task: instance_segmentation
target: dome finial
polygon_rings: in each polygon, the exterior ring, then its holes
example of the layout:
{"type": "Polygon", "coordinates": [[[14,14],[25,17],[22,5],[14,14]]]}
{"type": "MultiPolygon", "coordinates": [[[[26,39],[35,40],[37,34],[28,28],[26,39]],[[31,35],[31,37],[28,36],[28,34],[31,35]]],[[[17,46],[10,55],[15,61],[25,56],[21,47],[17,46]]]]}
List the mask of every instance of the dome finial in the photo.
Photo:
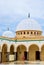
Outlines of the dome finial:
{"type": "Polygon", "coordinates": [[[9,27],[7,29],[9,32],[9,27]]]}
{"type": "Polygon", "coordinates": [[[28,13],[28,18],[30,18],[30,13],[28,13]]]}

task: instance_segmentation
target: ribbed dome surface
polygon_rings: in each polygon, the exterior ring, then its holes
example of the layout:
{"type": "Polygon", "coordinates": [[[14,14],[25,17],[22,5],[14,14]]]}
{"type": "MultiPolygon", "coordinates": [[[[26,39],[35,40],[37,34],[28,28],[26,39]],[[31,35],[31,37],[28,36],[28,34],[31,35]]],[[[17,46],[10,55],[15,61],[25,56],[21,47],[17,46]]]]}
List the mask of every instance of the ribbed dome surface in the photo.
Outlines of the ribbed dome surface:
{"type": "Polygon", "coordinates": [[[16,29],[16,31],[25,30],[37,30],[41,31],[42,30],[40,24],[36,21],[32,19],[28,19],[30,18],[26,19],[25,19],[21,21],[18,25],[16,29]]]}
{"type": "Polygon", "coordinates": [[[2,36],[7,37],[12,37],[10,38],[14,37],[14,36],[13,32],[9,31],[5,31],[2,35],[2,36]]]}

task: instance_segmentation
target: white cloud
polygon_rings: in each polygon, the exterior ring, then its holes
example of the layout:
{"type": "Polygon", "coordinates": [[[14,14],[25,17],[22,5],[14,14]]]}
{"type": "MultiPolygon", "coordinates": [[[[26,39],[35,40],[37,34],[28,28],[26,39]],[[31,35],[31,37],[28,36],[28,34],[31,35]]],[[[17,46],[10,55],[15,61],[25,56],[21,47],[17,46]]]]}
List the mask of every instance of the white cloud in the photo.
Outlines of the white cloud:
{"type": "Polygon", "coordinates": [[[11,16],[15,14],[19,14],[24,15],[25,13],[25,15],[29,12],[30,12],[32,17],[41,17],[42,14],[43,16],[44,10],[43,11],[44,4],[43,6],[44,2],[44,1],[38,0],[1,0],[0,5],[0,11],[1,13],[0,14],[3,15],[7,15],[7,14],[11,15],[11,16]]]}

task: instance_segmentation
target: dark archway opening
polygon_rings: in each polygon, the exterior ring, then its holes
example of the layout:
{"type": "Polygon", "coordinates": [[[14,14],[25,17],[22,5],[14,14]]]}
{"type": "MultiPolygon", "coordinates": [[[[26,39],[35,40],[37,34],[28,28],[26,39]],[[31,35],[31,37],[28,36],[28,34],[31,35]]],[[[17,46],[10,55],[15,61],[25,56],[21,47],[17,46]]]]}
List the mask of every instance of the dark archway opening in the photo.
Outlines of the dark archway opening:
{"type": "Polygon", "coordinates": [[[29,61],[33,61],[38,60],[38,56],[40,55],[38,55],[39,53],[35,51],[39,51],[39,47],[37,45],[33,44],[29,47],[28,59],[29,61]]]}
{"type": "Polygon", "coordinates": [[[10,50],[10,54],[14,54],[14,47],[15,46],[11,45],[10,50]]]}
{"type": "Polygon", "coordinates": [[[40,60],[40,52],[38,51],[36,51],[36,60],[40,60]]]}
{"type": "Polygon", "coordinates": [[[25,50],[24,55],[24,59],[27,60],[27,52],[25,50]]]}
{"type": "Polygon", "coordinates": [[[5,43],[2,48],[2,62],[7,62],[8,60],[7,49],[7,45],[5,43]]]}
{"type": "Polygon", "coordinates": [[[17,48],[16,59],[16,60],[23,61],[27,60],[27,56],[26,47],[23,45],[19,45],[17,48]]]}

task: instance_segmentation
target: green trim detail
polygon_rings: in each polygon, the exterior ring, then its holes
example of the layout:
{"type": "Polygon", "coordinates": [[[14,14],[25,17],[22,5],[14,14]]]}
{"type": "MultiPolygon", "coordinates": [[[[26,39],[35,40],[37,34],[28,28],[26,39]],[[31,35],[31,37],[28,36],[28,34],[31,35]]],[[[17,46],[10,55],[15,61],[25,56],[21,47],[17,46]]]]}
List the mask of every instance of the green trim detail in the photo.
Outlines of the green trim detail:
{"type": "Polygon", "coordinates": [[[15,40],[10,40],[6,38],[0,38],[0,40],[2,40],[13,41],[15,42],[15,40]]]}
{"type": "Polygon", "coordinates": [[[34,41],[44,41],[44,40],[20,40],[22,41],[17,40],[16,42],[23,42],[34,41]]]}
{"type": "Polygon", "coordinates": [[[4,40],[16,42],[23,42],[34,41],[44,41],[44,39],[42,40],[10,40],[6,38],[0,38],[0,40],[4,40]]]}

